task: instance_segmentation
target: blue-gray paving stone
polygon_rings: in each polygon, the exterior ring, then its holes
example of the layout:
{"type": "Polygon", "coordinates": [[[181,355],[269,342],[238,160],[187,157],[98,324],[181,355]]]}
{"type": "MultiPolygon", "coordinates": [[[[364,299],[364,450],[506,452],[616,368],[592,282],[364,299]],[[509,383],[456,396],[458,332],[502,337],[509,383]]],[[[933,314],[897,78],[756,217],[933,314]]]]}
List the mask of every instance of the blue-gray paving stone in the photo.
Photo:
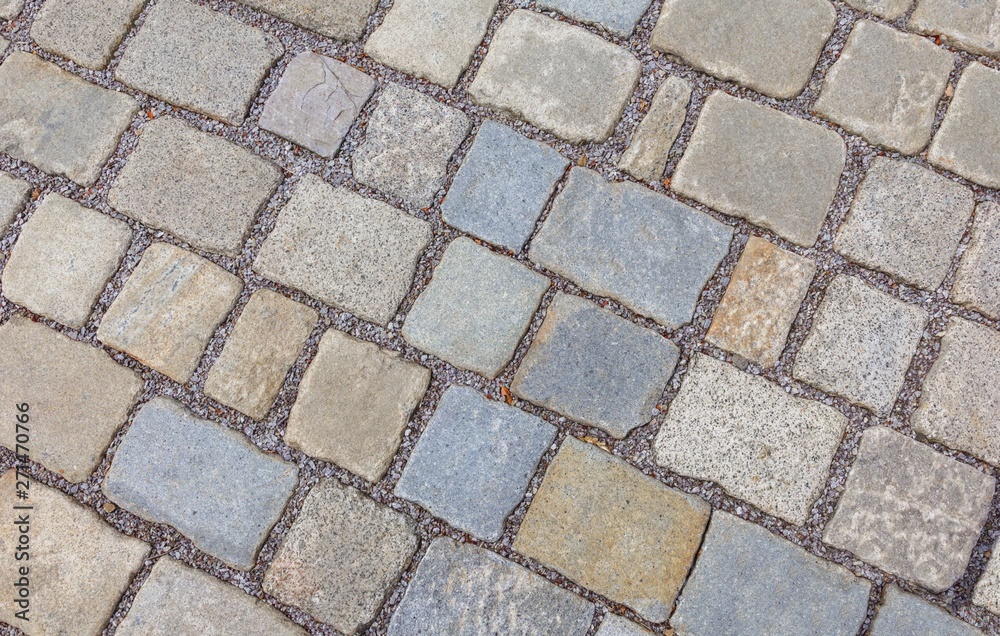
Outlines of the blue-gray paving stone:
{"type": "Polygon", "coordinates": [[[536,3],[536,7],[541,10],[553,10],[580,22],[599,25],[612,34],[621,38],[628,38],[643,15],[650,5],[650,0],[542,0],[536,3]]]}
{"type": "Polygon", "coordinates": [[[886,587],[886,596],[881,606],[877,608],[875,617],[872,622],[869,636],[915,636],[919,635],[938,636],[982,636],[983,632],[948,614],[943,610],[913,595],[905,593],[893,584],[886,587]]]}
{"type": "Polygon", "coordinates": [[[555,427],[534,416],[508,405],[488,399],[475,389],[464,386],[452,386],[445,393],[426,429],[421,435],[395,489],[397,496],[413,501],[462,530],[488,541],[497,541],[501,536],[506,518],[521,500],[540,459],[555,437],[555,427]]]}
{"type": "Polygon", "coordinates": [[[480,128],[469,153],[463,162],[442,205],[442,217],[446,223],[493,244],[518,252],[523,248],[555,187],[569,162],[550,146],[521,136],[506,126],[487,120],[480,128]]]}

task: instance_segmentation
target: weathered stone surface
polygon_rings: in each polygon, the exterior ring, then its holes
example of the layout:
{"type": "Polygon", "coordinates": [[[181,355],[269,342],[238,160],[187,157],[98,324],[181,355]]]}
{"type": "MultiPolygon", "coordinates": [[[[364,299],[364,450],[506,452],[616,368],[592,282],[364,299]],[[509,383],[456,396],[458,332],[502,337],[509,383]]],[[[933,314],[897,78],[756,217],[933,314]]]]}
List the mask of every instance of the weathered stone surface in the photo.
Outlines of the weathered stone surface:
{"type": "Polygon", "coordinates": [[[617,438],[623,438],[633,429],[646,423],[652,418],[652,411],[673,371],[679,356],[679,349],[670,341],[652,331],[640,327],[584,299],[559,292],[548,307],[545,319],[514,377],[511,390],[520,397],[606,431],[617,438]]]}
{"type": "Polygon", "coordinates": [[[240,279],[207,260],[190,252],[165,243],[155,243],[150,246],[103,318],[97,332],[100,341],[131,356],[184,385],[193,374],[214,331],[232,309],[244,286],[240,279]]]}
{"type": "Polygon", "coordinates": [[[952,300],[972,308],[995,320],[1000,320],[1000,287],[995,284],[1000,279],[1000,251],[996,250],[1000,242],[1000,204],[985,202],[978,205],[969,243],[958,268],[951,294],[952,300]]]}
{"type": "Polygon", "coordinates": [[[0,55],[6,52],[6,51],[9,46],[9,40],[0,36],[0,55]]]}
{"type": "Polygon", "coordinates": [[[902,302],[853,277],[841,274],[835,277],[826,290],[826,294],[814,317],[809,334],[798,352],[793,369],[795,377],[822,390],[845,398],[872,410],[880,417],[888,416],[903,385],[905,374],[928,319],[927,313],[920,307],[902,302]]]}
{"type": "Polygon", "coordinates": [[[1000,614],[1000,556],[993,556],[988,561],[986,567],[975,588],[972,598],[973,603],[987,609],[995,614],[1000,614]]]}
{"type": "Polygon", "coordinates": [[[47,194],[21,231],[2,273],[3,296],[32,311],[75,329],[80,329],[85,325],[100,295],[118,268],[128,249],[133,233],[127,224],[81,205],[54,192],[47,194]]]}
{"type": "Polygon", "coordinates": [[[914,595],[904,593],[894,585],[888,585],[882,605],[878,607],[869,632],[870,636],[912,636],[918,634],[932,634],[938,636],[983,636],[983,632],[949,615],[944,611],[914,595]]]}
{"type": "Polygon", "coordinates": [[[261,420],[266,416],[292,365],[298,357],[318,320],[317,311],[270,290],[262,289],[254,292],[236,323],[221,353],[210,369],[205,382],[204,391],[206,395],[228,406],[235,408],[257,420],[261,420]]]}
{"type": "Polygon", "coordinates": [[[976,54],[1000,57],[1000,8],[995,0],[982,0],[970,2],[966,0],[920,0],[906,25],[909,29],[923,34],[940,36],[943,42],[976,54]]]}
{"type": "Polygon", "coordinates": [[[521,118],[572,143],[603,141],[611,135],[639,79],[641,64],[632,54],[579,27],[565,24],[529,10],[515,10],[500,26],[492,38],[488,52],[469,90],[470,97],[478,104],[492,108],[512,117],[521,118]]]}
{"type": "Polygon", "coordinates": [[[823,541],[837,548],[847,550],[868,563],[921,585],[934,592],[941,592],[954,584],[963,573],[988,515],[996,481],[972,467],[939,454],[932,449],[888,428],[878,426],[866,430],[859,445],[858,453],[833,517],[824,530],[823,541]]]}
{"type": "Polygon", "coordinates": [[[628,146],[618,163],[618,168],[638,179],[646,181],[659,181],[663,176],[669,153],[684,123],[692,89],[688,82],[677,77],[668,77],[659,88],[655,94],[648,112],[638,126],[628,146]]]}
{"type": "MultiPolygon", "coordinates": [[[[608,614],[602,623],[595,636],[653,636],[651,632],[634,623],[614,614],[608,614]]],[[[673,636],[673,631],[667,629],[667,636],[673,636]]]]}
{"type": "Polygon", "coordinates": [[[143,8],[147,0],[48,0],[41,7],[31,27],[30,36],[42,49],[69,59],[82,66],[94,70],[104,69],[143,8]]]}
{"type": "Polygon", "coordinates": [[[24,4],[24,0],[0,0],[0,18],[11,20],[18,16],[23,9],[24,4]]]}
{"type": "Polygon", "coordinates": [[[417,299],[405,320],[401,333],[408,343],[461,368],[471,370],[491,379],[499,375],[510,361],[550,283],[548,278],[507,257],[496,254],[465,237],[460,237],[449,245],[429,284],[417,299]]]}
{"type": "Polygon", "coordinates": [[[650,0],[541,0],[535,4],[539,10],[551,10],[559,12],[579,22],[598,25],[613,35],[624,39],[629,37],[637,24],[650,5],[650,0]]]}
{"type": "Polygon", "coordinates": [[[395,488],[395,495],[415,502],[456,527],[488,541],[500,540],[507,517],[522,499],[541,457],[555,438],[555,427],[514,407],[488,399],[471,387],[454,385],[446,391],[433,416],[418,441],[395,488]]]}
{"type": "Polygon", "coordinates": [[[676,491],[645,475],[621,460],[573,437],[568,437],[550,466],[541,487],[534,497],[514,544],[514,549],[560,572],[577,583],[630,607],[651,622],[664,622],[668,617],[674,600],[697,552],[710,512],[710,506],[702,500],[676,491]]]}
{"type": "Polygon", "coordinates": [[[117,450],[102,486],[104,493],[117,505],[149,521],[170,524],[190,539],[196,547],[234,567],[247,570],[254,566],[258,551],[282,513],[296,485],[298,471],[295,465],[260,450],[239,432],[220,424],[198,418],[177,401],[159,396],[142,406],[117,450]]]}
{"type": "Polygon", "coordinates": [[[866,617],[870,583],[838,565],[822,560],[767,530],[721,511],[715,511],[693,571],[671,621],[679,636],[705,636],[719,634],[763,634],[789,636],[853,636],[858,633],[866,617]]]}
{"type": "Polygon", "coordinates": [[[779,248],[760,238],[751,236],[737,264],[725,293],[715,313],[705,341],[767,367],[774,366],[781,354],[788,334],[816,271],[816,266],[811,260],[779,248]]]}
{"type": "Polygon", "coordinates": [[[115,72],[115,79],[133,88],[163,100],[236,126],[241,125],[258,90],[271,66],[283,54],[283,47],[275,36],[206,7],[182,0],[162,0],[153,6],[137,35],[131,40],[115,72]]]}
{"type": "Polygon", "coordinates": [[[263,590],[284,603],[301,608],[315,618],[350,636],[360,631],[372,621],[415,552],[418,542],[413,521],[404,515],[369,499],[359,492],[332,479],[323,479],[311,490],[275,558],[264,577],[263,590]]]}
{"type": "Polygon", "coordinates": [[[552,147],[523,137],[506,126],[486,119],[482,125],[441,206],[443,221],[486,241],[516,252],[520,251],[534,230],[537,221],[569,162],[552,147]]]}
{"type": "Polygon", "coordinates": [[[66,177],[82,186],[91,186],[98,178],[102,168],[115,149],[122,134],[128,127],[139,105],[129,96],[93,85],[29,53],[14,50],[0,66],[0,150],[14,158],[27,161],[47,173],[66,177]]]}
{"type": "Polygon", "coordinates": [[[927,158],[930,163],[940,168],[951,171],[979,184],[992,188],[1000,188],[1000,153],[995,152],[1000,143],[1000,109],[995,108],[1000,99],[1000,72],[973,61],[963,72],[946,115],[929,148],[927,158]]]}
{"type": "Polygon", "coordinates": [[[846,4],[860,11],[872,13],[874,15],[890,20],[895,20],[901,17],[908,11],[914,0],[845,0],[846,4]]]}
{"type": "Polygon", "coordinates": [[[32,188],[30,183],[16,178],[5,172],[0,171],[0,237],[2,237],[18,213],[24,209],[32,188]]]}
{"type": "Polygon", "coordinates": [[[431,371],[374,344],[358,340],[340,331],[331,328],[321,338],[316,356],[306,371],[298,389],[298,397],[290,413],[284,439],[287,444],[317,458],[335,463],[373,482],[378,481],[385,473],[400,443],[402,434],[412,413],[429,387],[431,371]]]}
{"type": "Polygon", "coordinates": [[[253,264],[254,271],[281,284],[298,289],[324,302],[382,325],[389,324],[410,287],[419,257],[431,239],[430,223],[405,214],[381,201],[364,198],[345,188],[335,189],[311,173],[303,178],[292,197],[280,213],[273,231],[269,234],[253,264]]]}
{"type": "Polygon", "coordinates": [[[676,169],[671,184],[676,191],[727,214],[739,217],[772,230],[793,243],[807,247],[815,243],[837,189],[846,158],[846,144],[836,133],[821,126],[715,90],[708,98],[687,148],[676,169]]]}
{"type": "Polygon", "coordinates": [[[378,6],[378,0],[237,0],[243,4],[268,13],[325,36],[339,40],[352,42],[360,39],[366,30],[368,18],[378,6]]]}

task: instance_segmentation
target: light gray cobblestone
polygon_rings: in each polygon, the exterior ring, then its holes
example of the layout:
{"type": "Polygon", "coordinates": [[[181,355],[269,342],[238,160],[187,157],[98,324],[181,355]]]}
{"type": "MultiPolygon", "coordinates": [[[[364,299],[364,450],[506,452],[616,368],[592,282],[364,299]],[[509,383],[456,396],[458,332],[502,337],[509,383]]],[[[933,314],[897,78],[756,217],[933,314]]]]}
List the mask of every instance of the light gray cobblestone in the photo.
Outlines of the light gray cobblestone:
{"type": "Polygon", "coordinates": [[[935,135],[927,154],[928,161],[935,166],[958,174],[974,182],[990,188],[1000,188],[1000,154],[994,150],[1000,145],[1000,110],[994,107],[1000,100],[1000,72],[973,61],[963,72],[944,120],[935,135]]]}
{"type": "Polygon", "coordinates": [[[1000,320],[1000,287],[995,284],[1000,278],[1000,252],[997,248],[1000,243],[1000,204],[985,202],[976,207],[976,218],[972,228],[970,241],[959,265],[952,290],[952,297],[954,301],[975,309],[995,320],[1000,320]]]}
{"type": "Polygon", "coordinates": [[[94,70],[102,70],[108,65],[113,54],[145,5],[147,0],[46,0],[32,25],[30,33],[33,40],[43,49],[70,59],[82,66],[94,70]]]}

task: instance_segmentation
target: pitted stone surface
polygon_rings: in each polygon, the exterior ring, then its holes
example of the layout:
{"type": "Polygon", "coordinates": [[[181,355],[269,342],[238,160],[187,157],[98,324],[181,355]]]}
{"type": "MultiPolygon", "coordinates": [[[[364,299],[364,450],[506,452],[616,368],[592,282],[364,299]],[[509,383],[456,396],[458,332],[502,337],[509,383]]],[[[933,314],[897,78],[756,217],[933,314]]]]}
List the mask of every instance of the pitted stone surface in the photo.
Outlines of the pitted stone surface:
{"type": "Polygon", "coordinates": [[[1000,188],[1000,154],[995,151],[1000,145],[1000,109],[995,108],[1000,99],[1000,72],[973,61],[963,72],[944,120],[936,134],[927,154],[928,161],[935,166],[958,174],[976,183],[992,188],[1000,188]]]}
{"type": "Polygon", "coordinates": [[[997,248],[1000,244],[1000,204],[985,202],[978,205],[969,243],[959,265],[952,289],[951,296],[954,301],[972,308],[995,320],[1000,320],[1000,287],[996,283],[1000,278],[1000,252],[997,248]]]}
{"type": "MultiPolygon", "coordinates": [[[[595,636],[653,636],[652,633],[638,625],[622,617],[612,614],[607,614],[595,636]]],[[[669,636],[673,636],[673,631],[668,629],[666,633],[669,636]]]]}
{"type": "Polygon", "coordinates": [[[378,6],[378,0],[237,0],[243,4],[268,13],[302,27],[333,39],[352,42],[360,39],[366,30],[368,18],[378,6]]]}
{"type": "Polygon", "coordinates": [[[972,599],[973,603],[987,609],[995,614],[1000,614],[1000,558],[995,551],[987,563],[986,567],[975,588],[972,599]]]}
{"type": "Polygon", "coordinates": [[[860,11],[872,13],[874,15],[890,20],[895,20],[903,16],[909,9],[912,5],[914,0],[845,0],[846,4],[860,11]]]}
{"type": "Polygon", "coordinates": [[[24,6],[24,0],[0,0],[0,18],[7,20],[12,20],[20,14],[24,6]]]}
{"type": "Polygon", "coordinates": [[[690,83],[677,77],[668,77],[655,93],[650,109],[639,124],[627,148],[618,163],[619,168],[638,179],[646,181],[659,181],[663,176],[669,153],[685,121],[692,90],[690,83]]]}
{"type": "Polygon", "coordinates": [[[941,609],[913,595],[904,593],[895,584],[886,587],[885,598],[877,610],[869,632],[870,636],[913,636],[917,634],[925,634],[939,636],[983,636],[983,632],[951,616],[941,609]]]}
{"type": "Polygon", "coordinates": [[[969,2],[968,0],[920,0],[906,25],[909,29],[923,34],[939,36],[943,42],[979,55],[989,55],[1000,58],[1000,4],[995,0],[981,0],[969,2]]]}
{"type": "Polygon", "coordinates": [[[103,70],[107,65],[146,3],[146,0],[47,0],[41,7],[31,27],[30,36],[42,49],[69,59],[82,66],[94,70],[103,70]]]}
{"type": "Polygon", "coordinates": [[[650,0],[542,0],[536,3],[537,8],[544,11],[549,10],[556,11],[579,22],[597,25],[612,34],[620,38],[628,38],[643,15],[650,6],[650,0]]]}
{"type": "Polygon", "coordinates": [[[28,182],[18,179],[7,173],[0,171],[0,237],[2,237],[18,213],[24,209],[32,188],[28,182]]]}

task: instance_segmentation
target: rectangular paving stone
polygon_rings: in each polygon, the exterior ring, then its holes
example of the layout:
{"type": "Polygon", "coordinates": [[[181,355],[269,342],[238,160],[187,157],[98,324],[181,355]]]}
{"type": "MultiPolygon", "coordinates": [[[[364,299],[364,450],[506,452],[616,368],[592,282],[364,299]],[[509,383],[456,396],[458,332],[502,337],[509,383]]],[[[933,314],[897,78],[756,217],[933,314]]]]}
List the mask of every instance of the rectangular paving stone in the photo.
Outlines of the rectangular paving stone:
{"type": "Polygon", "coordinates": [[[144,7],[147,0],[47,0],[40,8],[30,28],[31,39],[44,50],[69,59],[81,66],[96,71],[103,70],[144,7]]]}
{"type": "Polygon", "coordinates": [[[487,53],[469,90],[469,95],[476,104],[494,109],[507,116],[523,119],[572,143],[602,142],[611,135],[638,82],[642,66],[633,54],[581,28],[557,21],[532,11],[520,9],[514,11],[494,33],[487,53]]]}
{"type": "Polygon", "coordinates": [[[951,616],[941,609],[913,595],[904,593],[894,585],[889,585],[886,589],[884,600],[877,610],[869,632],[870,636],[910,636],[916,634],[932,634],[940,636],[983,636],[983,632],[951,616]]]}
{"type": "Polygon", "coordinates": [[[2,237],[15,218],[25,207],[32,188],[30,183],[14,177],[8,173],[0,171],[0,237],[2,237]]]}
{"type": "Polygon", "coordinates": [[[895,20],[903,16],[909,9],[912,5],[914,0],[845,0],[846,4],[859,11],[868,12],[888,20],[895,20]]]}
{"type": "MultiPolygon", "coordinates": [[[[602,622],[595,636],[653,636],[651,632],[634,623],[614,614],[608,614],[602,622]]],[[[673,631],[668,629],[666,633],[667,636],[673,636],[673,631]]]]}
{"type": "Polygon", "coordinates": [[[655,94],[648,112],[643,118],[632,137],[630,143],[617,164],[619,169],[640,180],[649,181],[657,181],[662,180],[670,151],[685,121],[692,88],[688,82],[677,77],[667,77],[655,94]]]}
{"type": "Polygon", "coordinates": [[[995,152],[1000,142],[1000,111],[995,107],[1000,99],[1000,72],[973,61],[963,72],[946,115],[927,152],[927,160],[933,165],[955,173],[981,185],[991,188],[1000,188],[1000,153],[995,152]]]}
{"type": "Polygon", "coordinates": [[[378,0],[289,0],[237,0],[243,4],[268,13],[309,30],[334,39],[351,42],[359,40],[366,30],[368,18],[378,6],[378,0]]]}
{"type": "Polygon", "coordinates": [[[708,97],[686,151],[675,170],[671,185],[677,192],[727,214],[742,218],[773,231],[790,242],[806,247],[814,245],[836,192],[846,161],[846,145],[839,135],[818,125],[716,90],[708,97]]]}
{"type": "Polygon", "coordinates": [[[1000,555],[995,558],[991,555],[979,580],[974,589],[972,600],[974,604],[984,608],[995,614],[1000,614],[1000,555]]]}
{"type": "Polygon", "coordinates": [[[974,309],[995,320],[1000,320],[1000,287],[995,284],[1000,278],[1000,254],[995,246],[1000,245],[1000,204],[985,202],[977,206],[970,240],[958,267],[950,297],[953,301],[974,309]]]}
{"type": "Polygon", "coordinates": [[[23,9],[24,4],[24,0],[0,0],[0,18],[7,20],[12,20],[18,16],[23,9]]]}
{"type": "Polygon", "coordinates": [[[970,2],[966,0],[919,0],[916,9],[907,21],[907,28],[922,34],[940,36],[943,42],[978,55],[988,55],[1000,58],[1000,9],[995,0],[982,0],[970,2]]]}
{"type": "Polygon", "coordinates": [[[556,11],[574,20],[581,22],[598,26],[619,38],[628,39],[636,25],[650,5],[650,0],[542,0],[536,3],[536,8],[544,11],[549,10],[556,11]]]}

